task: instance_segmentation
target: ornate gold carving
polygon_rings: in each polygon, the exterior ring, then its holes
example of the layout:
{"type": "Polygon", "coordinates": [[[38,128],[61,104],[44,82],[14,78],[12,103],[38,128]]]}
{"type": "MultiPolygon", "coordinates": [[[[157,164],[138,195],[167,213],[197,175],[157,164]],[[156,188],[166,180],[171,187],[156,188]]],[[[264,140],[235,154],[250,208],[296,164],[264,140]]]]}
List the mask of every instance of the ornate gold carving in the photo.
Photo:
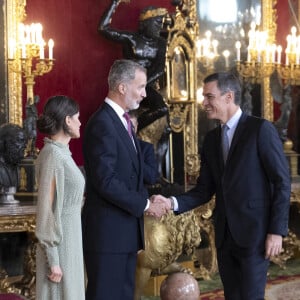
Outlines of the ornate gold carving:
{"type": "MultiPolygon", "coordinates": [[[[16,73],[8,69],[8,89],[9,111],[9,123],[13,123],[22,126],[22,78],[20,73],[16,73]]],[[[6,44],[6,49],[8,49],[8,40],[14,40],[18,42],[18,24],[23,21],[26,15],[25,10],[26,0],[7,0],[6,3],[7,18],[6,22],[7,26],[5,29],[6,37],[7,37],[6,44]]],[[[16,66],[17,70],[21,70],[21,64],[20,61],[16,66]]],[[[6,55],[7,58],[7,52],[6,55]]]]}
{"type": "Polygon", "coordinates": [[[153,8],[148,10],[143,13],[140,14],[139,20],[142,21],[143,21],[150,18],[161,17],[165,16],[168,12],[165,8],[153,8]]]}
{"type": "Polygon", "coordinates": [[[0,209],[0,233],[15,232],[27,232],[28,240],[28,247],[27,247],[24,259],[24,275],[19,281],[13,282],[10,280],[5,270],[0,270],[0,293],[12,293],[21,294],[29,299],[34,300],[35,298],[35,255],[36,241],[34,233],[35,229],[35,205],[14,205],[9,207],[1,206],[0,209]]]}
{"type": "Polygon", "coordinates": [[[174,104],[173,106],[172,104],[172,109],[170,111],[170,123],[171,129],[175,132],[182,132],[186,124],[187,114],[189,110],[189,106],[184,105],[180,104],[174,104]]]}
{"type": "Polygon", "coordinates": [[[163,216],[161,220],[149,216],[145,216],[145,250],[138,253],[138,256],[136,272],[136,281],[135,300],[140,300],[145,286],[151,275],[159,275],[172,273],[176,271],[190,271],[185,269],[179,264],[175,262],[181,254],[184,253],[189,255],[193,253],[194,248],[198,246],[201,240],[199,218],[193,211],[191,211],[177,216],[172,213],[163,216]]]}
{"type": "Polygon", "coordinates": [[[199,279],[201,278],[206,280],[211,278],[211,276],[215,274],[218,270],[217,263],[217,254],[215,246],[215,233],[213,224],[211,219],[215,205],[215,199],[213,198],[210,202],[194,210],[200,221],[201,233],[201,237],[207,239],[208,246],[203,249],[196,249],[194,253],[193,260],[194,258],[195,263],[199,264],[199,271],[195,272],[195,277],[199,279]]]}
{"type": "Polygon", "coordinates": [[[27,176],[26,171],[24,167],[21,167],[20,170],[20,177],[19,190],[22,191],[27,191],[27,176]]]}
{"type": "MultiPolygon", "coordinates": [[[[196,52],[195,45],[195,41],[198,31],[196,4],[196,0],[186,0],[181,3],[180,7],[176,7],[176,12],[173,16],[173,26],[169,28],[169,38],[168,43],[166,68],[167,82],[167,98],[170,109],[170,125],[172,130],[177,133],[182,132],[184,136],[184,166],[185,178],[196,175],[199,171],[198,140],[197,130],[198,126],[198,113],[196,100],[197,78],[197,66],[195,54],[196,52]],[[181,52],[183,61],[182,62],[183,68],[181,74],[174,75],[176,54],[179,48],[181,52]],[[173,91],[181,85],[176,83],[177,77],[176,75],[180,75],[186,83],[186,94],[184,98],[176,97],[183,91],[173,91]]],[[[173,163],[171,160],[171,170],[173,170],[173,163]]]]}
{"type": "MultiPolygon", "coordinates": [[[[274,43],[276,39],[277,23],[276,25],[277,13],[275,6],[278,0],[262,0],[262,30],[268,32],[269,42],[274,43]]],[[[273,99],[271,95],[270,86],[270,77],[264,77],[261,82],[262,94],[262,116],[272,122],[274,118],[273,111],[273,99]]]]}

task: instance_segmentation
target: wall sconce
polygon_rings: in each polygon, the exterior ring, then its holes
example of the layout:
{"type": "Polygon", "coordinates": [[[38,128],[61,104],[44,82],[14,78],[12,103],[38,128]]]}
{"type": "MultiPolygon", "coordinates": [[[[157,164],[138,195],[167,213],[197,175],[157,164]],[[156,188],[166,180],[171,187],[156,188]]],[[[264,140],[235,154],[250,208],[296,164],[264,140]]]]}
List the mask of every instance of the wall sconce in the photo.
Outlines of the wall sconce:
{"type": "Polygon", "coordinates": [[[27,88],[27,99],[29,104],[34,104],[34,95],[33,88],[35,83],[34,78],[37,76],[41,76],[51,71],[53,67],[54,58],[53,57],[54,40],[49,39],[48,44],[48,58],[45,58],[45,42],[42,35],[43,28],[40,23],[33,23],[30,25],[25,25],[20,22],[18,30],[18,40],[9,39],[8,52],[8,66],[12,72],[22,73],[25,79],[25,84],[27,88]],[[18,60],[22,61],[18,69],[19,64],[14,63],[18,60]]]}
{"type": "Polygon", "coordinates": [[[272,44],[268,43],[268,36],[267,32],[255,30],[255,23],[251,23],[251,28],[248,34],[249,38],[249,42],[247,50],[247,60],[244,62],[241,61],[241,44],[238,40],[235,45],[236,49],[236,53],[237,69],[241,76],[251,79],[255,82],[259,83],[262,78],[269,77],[276,69],[281,79],[288,81],[292,84],[300,84],[300,35],[296,36],[296,27],[291,27],[291,33],[287,37],[287,46],[285,50],[285,63],[281,64],[283,49],[281,45],[272,44]]]}
{"type": "Polygon", "coordinates": [[[206,31],[205,34],[205,38],[201,39],[198,37],[196,41],[196,57],[197,59],[204,67],[205,68],[210,71],[214,69],[214,64],[219,57],[218,50],[217,50],[219,42],[215,39],[212,39],[212,35],[211,31],[206,31]]]}

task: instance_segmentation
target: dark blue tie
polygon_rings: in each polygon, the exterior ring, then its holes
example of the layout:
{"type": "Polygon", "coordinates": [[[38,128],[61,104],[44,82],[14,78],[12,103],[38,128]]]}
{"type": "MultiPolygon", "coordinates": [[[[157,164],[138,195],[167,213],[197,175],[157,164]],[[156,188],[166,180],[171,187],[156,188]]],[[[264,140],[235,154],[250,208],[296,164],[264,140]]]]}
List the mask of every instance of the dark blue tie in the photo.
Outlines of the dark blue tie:
{"type": "Polygon", "coordinates": [[[229,139],[227,133],[229,129],[229,128],[225,123],[222,127],[222,147],[224,163],[226,163],[228,155],[229,149],[229,139]]]}

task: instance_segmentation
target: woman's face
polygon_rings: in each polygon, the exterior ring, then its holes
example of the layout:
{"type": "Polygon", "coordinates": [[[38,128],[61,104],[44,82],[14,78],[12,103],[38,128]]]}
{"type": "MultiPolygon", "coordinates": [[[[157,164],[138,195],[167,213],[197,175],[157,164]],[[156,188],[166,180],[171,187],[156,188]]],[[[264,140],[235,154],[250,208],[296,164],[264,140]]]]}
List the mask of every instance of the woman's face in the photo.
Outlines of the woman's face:
{"type": "Polygon", "coordinates": [[[79,119],[79,112],[71,116],[67,116],[66,119],[66,123],[68,127],[68,134],[69,134],[71,138],[79,138],[80,136],[80,129],[81,123],[79,119]]]}

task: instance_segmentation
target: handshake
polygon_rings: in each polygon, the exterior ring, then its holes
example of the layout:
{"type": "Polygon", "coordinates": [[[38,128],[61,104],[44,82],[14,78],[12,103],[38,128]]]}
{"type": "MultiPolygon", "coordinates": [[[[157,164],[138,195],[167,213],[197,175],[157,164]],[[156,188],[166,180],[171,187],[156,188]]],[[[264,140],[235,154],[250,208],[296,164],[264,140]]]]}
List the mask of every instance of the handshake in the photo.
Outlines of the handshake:
{"type": "Polygon", "coordinates": [[[153,195],[150,197],[150,201],[148,209],[145,212],[145,214],[149,216],[153,216],[157,218],[159,218],[166,214],[171,210],[173,209],[173,199],[164,197],[165,196],[159,195],[153,195]]]}

